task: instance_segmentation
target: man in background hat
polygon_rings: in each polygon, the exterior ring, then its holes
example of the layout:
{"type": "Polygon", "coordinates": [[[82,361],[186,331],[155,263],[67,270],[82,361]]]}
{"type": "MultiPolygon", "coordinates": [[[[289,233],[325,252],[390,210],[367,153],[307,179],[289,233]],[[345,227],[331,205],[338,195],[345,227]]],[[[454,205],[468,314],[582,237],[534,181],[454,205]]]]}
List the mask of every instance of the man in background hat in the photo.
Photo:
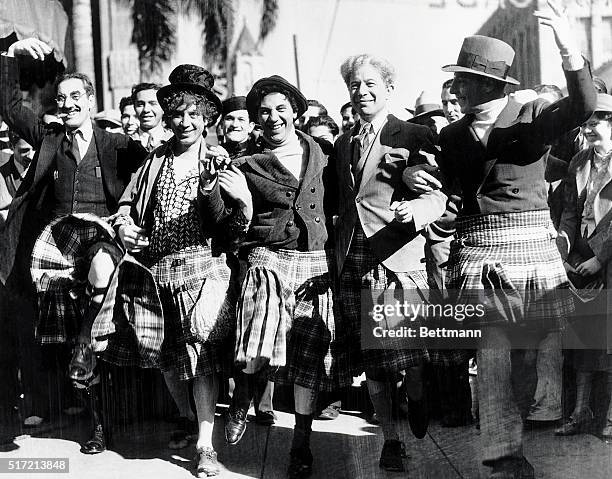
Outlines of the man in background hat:
{"type": "Polygon", "coordinates": [[[253,130],[255,123],[250,119],[246,104],[246,97],[242,96],[235,96],[224,100],[222,104],[222,113],[221,122],[224,141],[220,144],[228,153],[231,159],[247,155],[253,146],[250,135],[253,130]]]}
{"type": "MultiPolygon", "coordinates": [[[[483,463],[492,467],[491,479],[534,478],[534,470],[523,454],[521,413],[519,409],[520,390],[513,395],[511,358],[519,359],[516,349],[557,347],[549,343],[560,320],[572,310],[571,298],[558,296],[543,302],[537,293],[554,294],[556,289],[567,286],[567,277],[554,239],[555,235],[548,208],[543,154],[547,145],[588,118],[595,107],[596,98],[588,66],[580,54],[560,2],[549,0],[551,11],[534,13],[542,25],[550,26],[562,57],[569,97],[551,105],[540,99],[524,105],[510,101],[504,93],[505,84],[518,84],[508,73],[514,58],[514,50],[507,44],[494,38],[475,36],[465,38],[456,64],[443,67],[443,71],[455,72],[451,93],[455,94],[465,116],[444,129],[440,136],[442,155],[440,165],[446,179],[451,200],[460,206],[456,224],[456,246],[451,250],[446,285],[457,303],[470,301],[469,292],[477,290],[488,291],[487,299],[503,300],[514,307],[490,308],[477,324],[482,334],[477,353],[481,434],[483,441],[483,463]]],[[[426,184],[423,177],[410,185],[416,191],[426,184]]]]}
{"type": "Polygon", "coordinates": [[[437,97],[428,91],[422,91],[415,103],[414,116],[408,120],[409,122],[426,126],[431,129],[436,140],[442,128],[448,124],[443,110],[437,97]]]}

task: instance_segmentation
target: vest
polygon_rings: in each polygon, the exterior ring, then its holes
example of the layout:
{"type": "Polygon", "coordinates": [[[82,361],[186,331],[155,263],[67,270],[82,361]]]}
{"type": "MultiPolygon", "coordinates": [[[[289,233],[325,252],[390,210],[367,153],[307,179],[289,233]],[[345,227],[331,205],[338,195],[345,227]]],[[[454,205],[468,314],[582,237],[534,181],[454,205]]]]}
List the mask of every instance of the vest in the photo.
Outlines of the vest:
{"type": "Polygon", "coordinates": [[[56,156],[55,186],[54,190],[55,200],[54,215],[59,216],[74,213],[91,213],[101,216],[109,216],[102,180],[101,171],[95,139],[93,136],[86,153],[77,166],[73,159],[65,154],[64,145],[59,147],[56,156]]]}

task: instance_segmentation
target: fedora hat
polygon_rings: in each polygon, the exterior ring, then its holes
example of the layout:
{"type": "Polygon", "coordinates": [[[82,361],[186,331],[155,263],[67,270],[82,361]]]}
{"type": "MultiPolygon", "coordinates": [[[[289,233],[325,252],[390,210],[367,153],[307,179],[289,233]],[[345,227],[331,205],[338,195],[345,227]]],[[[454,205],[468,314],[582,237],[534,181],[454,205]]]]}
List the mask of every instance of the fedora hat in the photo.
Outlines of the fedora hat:
{"type": "Polygon", "coordinates": [[[416,100],[413,114],[413,118],[408,121],[425,117],[438,116],[445,116],[441,106],[439,97],[427,91],[422,91],[418,98],[416,100]]]}
{"type": "Polygon", "coordinates": [[[214,85],[214,78],[212,74],[202,67],[196,65],[186,64],[182,64],[173,69],[169,76],[170,84],[160,88],[157,92],[157,97],[160,104],[165,111],[167,104],[166,100],[170,93],[179,90],[187,90],[204,96],[216,106],[217,110],[217,114],[209,120],[209,125],[214,124],[222,112],[222,105],[220,100],[212,89],[214,85]]]}
{"type": "Polygon", "coordinates": [[[597,96],[596,106],[594,110],[596,113],[597,111],[604,112],[612,112],[612,96],[608,94],[598,93],[597,96]]]}
{"type": "Polygon", "coordinates": [[[514,59],[515,53],[512,47],[506,43],[498,39],[479,35],[465,37],[456,64],[447,65],[442,67],[442,71],[447,72],[463,72],[475,74],[491,78],[515,85],[520,84],[517,80],[507,75],[514,59]]]}
{"type": "Polygon", "coordinates": [[[267,87],[277,87],[286,91],[294,98],[297,106],[297,118],[301,117],[308,108],[307,99],[297,88],[282,77],[278,75],[275,75],[263,78],[256,81],[246,97],[247,108],[251,119],[255,121],[257,117],[257,111],[259,103],[261,100],[261,90],[267,87]]]}

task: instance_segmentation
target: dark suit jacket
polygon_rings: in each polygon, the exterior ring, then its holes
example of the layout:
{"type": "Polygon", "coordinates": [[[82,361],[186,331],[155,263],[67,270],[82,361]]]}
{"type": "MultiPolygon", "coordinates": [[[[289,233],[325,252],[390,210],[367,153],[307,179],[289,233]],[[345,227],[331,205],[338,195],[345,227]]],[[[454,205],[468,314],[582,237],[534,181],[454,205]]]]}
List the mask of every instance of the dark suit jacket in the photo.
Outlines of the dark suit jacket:
{"type": "MultiPolygon", "coordinates": [[[[313,251],[332,246],[331,231],[331,220],[336,211],[337,197],[337,185],[333,163],[329,159],[329,155],[332,151],[332,145],[323,140],[317,140],[297,130],[296,134],[302,139],[308,153],[308,161],[301,183],[286,169],[272,153],[258,153],[238,158],[233,162],[244,174],[253,199],[253,217],[243,247],[264,246],[272,248],[296,249],[302,251],[313,251]]],[[[217,181],[211,191],[200,189],[199,199],[201,212],[206,221],[217,223],[227,220],[233,209],[232,203],[223,197],[217,181]]]]}
{"type": "MultiPolygon", "coordinates": [[[[10,207],[5,227],[0,234],[0,281],[6,285],[8,281],[18,288],[26,287],[29,281],[29,260],[34,242],[44,226],[50,221],[54,204],[54,184],[55,156],[65,136],[65,128],[59,127],[50,129],[40,122],[34,112],[23,104],[21,92],[18,85],[18,71],[15,59],[0,55],[0,114],[12,130],[36,149],[36,154],[25,177],[10,207]],[[20,267],[14,268],[17,259],[20,267]]],[[[95,126],[92,141],[96,141],[102,176],[102,180],[108,208],[111,213],[117,211],[119,199],[132,174],[144,160],[146,152],[141,146],[124,135],[109,133],[95,126]]]]}
{"type": "Polygon", "coordinates": [[[443,128],[440,135],[440,145],[442,150],[441,167],[451,194],[463,199],[463,209],[459,215],[471,215],[548,209],[545,176],[546,146],[583,122],[590,116],[596,105],[596,95],[592,82],[589,68],[587,64],[579,71],[565,72],[569,96],[553,104],[540,100],[522,105],[511,100],[499,116],[490,133],[486,147],[472,134],[469,115],[443,128]]]}
{"type": "Polygon", "coordinates": [[[337,270],[340,275],[349,249],[355,227],[359,221],[374,253],[382,264],[393,272],[404,272],[423,268],[420,261],[423,255],[423,240],[418,243],[413,241],[424,226],[436,220],[443,214],[447,198],[439,191],[417,196],[410,192],[403,183],[401,178],[404,167],[427,162],[420,151],[436,156],[437,150],[433,143],[433,134],[429,128],[405,122],[389,114],[387,121],[372,144],[367,157],[358,190],[355,186],[351,165],[353,150],[358,144],[350,139],[358,134],[359,124],[336,140],[335,149],[336,163],[339,188],[339,211],[335,229],[337,270]],[[389,208],[392,201],[411,200],[415,221],[405,224],[395,221],[394,214],[389,208]],[[406,159],[406,149],[409,155],[406,159]]]}

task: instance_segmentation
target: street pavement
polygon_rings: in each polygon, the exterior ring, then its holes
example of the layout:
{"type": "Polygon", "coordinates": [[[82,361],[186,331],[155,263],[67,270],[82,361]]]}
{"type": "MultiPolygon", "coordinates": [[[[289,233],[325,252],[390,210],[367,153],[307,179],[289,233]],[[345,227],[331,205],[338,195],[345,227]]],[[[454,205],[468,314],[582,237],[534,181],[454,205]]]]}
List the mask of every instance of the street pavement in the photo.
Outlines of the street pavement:
{"type": "MultiPolygon", "coordinates": [[[[444,428],[433,422],[425,439],[418,440],[411,436],[407,422],[401,422],[402,435],[409,457],[404,461],[406,473],[388,473],[378,468],[378,460],[383,441],[380,428],[367,423],[358,412],[344,411],[337,420],[329,421],[314,421],[311,443],[315,459],[313,478],[351,479],[356,478],[472,479],[487,478],[488,468],[479,465],[480,435],[474,427],[444,428]]],[[[173,425],[166,421],[149,419],[115,428],[113,446],[106,452],[93,456],[85,456],[79,452],[79,442],[87,437],[87,421],[82,417],[62,416],[59,420],[15,439],[13,445],[0,451],[0,459],[32,458],[36,457],[69,458],[69,474],[0,474],[0,479],[10,478],[23,479],[27,477],[56,479],[193,478],[193,460],[196,451],[193,445],[178,451],[171,451],[166,447],[173,425]]],[[[235,446],[228,446],[224,440],[222,415],[226,408],[219,405],[214,434],[214,444],[223,468],[219,478],[284,478],[288,462],[288,452],[292,438],[293,415],[279,411],[277,423],[272,428],[250,423],[241,442],[235,446]]],[[[566,479],[612,479],[612,446],[589,434],[565,438],[554,437],[551,427],[525,430],[525,455],[535,467],[537,478],[566,479]]]]}

